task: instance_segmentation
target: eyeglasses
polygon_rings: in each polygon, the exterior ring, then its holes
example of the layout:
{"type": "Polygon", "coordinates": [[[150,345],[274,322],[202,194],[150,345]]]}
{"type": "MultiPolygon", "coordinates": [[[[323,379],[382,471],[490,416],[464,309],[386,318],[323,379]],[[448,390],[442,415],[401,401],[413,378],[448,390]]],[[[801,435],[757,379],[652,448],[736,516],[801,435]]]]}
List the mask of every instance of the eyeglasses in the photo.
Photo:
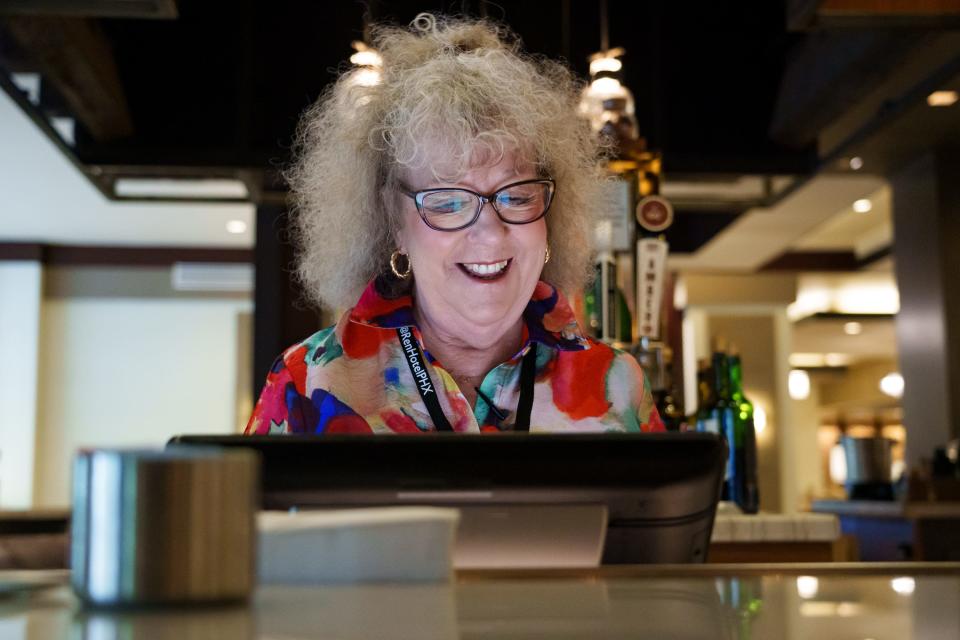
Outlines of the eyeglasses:
{"type": "Polygon", "coordinates": [[[457,231],[473,225],[479,217],[484,204],[490,203],[500,220],[509,224],[526,224],[534,222],[545,215],[551,204],[555,190],[554,180],[546,178],[521,181],[504,186],[493,193],[485,195],[463,188],[442,188],[428,189],[415,192],[402,185],[400,191],[414,200],[421,218],[430,228],[440,231],[457,231]]]}

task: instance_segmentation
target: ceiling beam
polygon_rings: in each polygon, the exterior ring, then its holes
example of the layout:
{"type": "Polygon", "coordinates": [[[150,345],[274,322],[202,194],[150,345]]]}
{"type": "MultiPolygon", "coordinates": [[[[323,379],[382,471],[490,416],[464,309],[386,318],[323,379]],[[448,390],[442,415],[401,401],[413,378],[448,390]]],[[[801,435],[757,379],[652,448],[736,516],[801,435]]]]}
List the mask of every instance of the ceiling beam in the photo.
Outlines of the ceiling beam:
{"type": "Polygon", "coordinates": [[[784,71],[778,96],[769,131],[772,139],[789,147],[802,148],[815,143],[820,131],[844,113],[886,79],[890,72],[904,62],[924,41],[924,33],[913,31],[872,30],[847,32],[820,31],[809,34],[796,48],[784,71]]]}
{"type": "Polygon", "coordinates": [[[20,49],[33,60],[44,82],[49,82],[63,99],[74,117],[82,123],[93,137],[99,141],[118,140],[132,135],[134,128],[111,48],[96,22],[92,19],[56,17],[9,16],[0,20],[0,24],[20,49]]]}
{"type": "Polygon", "coordinates": [[[960,0],[789,0],[787,11],[788,30],[803,31],[826,28],[911,28],[952,29],[960,25],[960,0]]]}
{"type": "Polygon", "coordinates": [[[130,247],[126,246],[66,245],[35,243],[9,243],[0,243],[0,261],[33,260],[54,266],[88,266],[101,265],[146,266],[169,266],[179,262],[194,262],[244,264],[254,262],[254,251],[250,249],[200,246],[195,247],[145,246],[130,247]]]}
{"type": "Polygon", "coordinates": [[[817,272],[826,271],[833,272],[858,271],[867,267],[882,259],[892,255],[892,246],[887,246],[860,258],[852,251],[786,251],[763,265],[758,271],[764,272],[779,271],[808,271],[817,272]]]}
{"type": "Polygon", "coordinates": [[[176,0],[0,0],[0,14],[42,16],[65,16],[111,18],[162,19],[174,19],[178,17],[176,0]]]}
{"type": "Polygon", "coordinates": [[[788,251],[769,261],[758,270],[762,272],[773,271],[856,271],[859,267],[858,261],[853,251],[829,251],[807,252],[788,251]]]}

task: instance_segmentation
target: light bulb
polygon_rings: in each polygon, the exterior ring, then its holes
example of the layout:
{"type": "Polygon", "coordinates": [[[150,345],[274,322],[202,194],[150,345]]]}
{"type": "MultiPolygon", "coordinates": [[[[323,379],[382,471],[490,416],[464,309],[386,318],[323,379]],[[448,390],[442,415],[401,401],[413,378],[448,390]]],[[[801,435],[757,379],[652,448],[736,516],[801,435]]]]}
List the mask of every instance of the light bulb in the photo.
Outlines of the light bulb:
{"type": "Polygon", "coordinates": [[[914,593],[916,584],[914,578],[910,577],[898,577],[891,580],[891,588],[897,593],[901,595],[911,595],[914,593]]]}
{"type": "Polygon", "coordinates": [[[935,91],[928,95],[927,100],[929,106],[934,107],[947,107],[952,105],[958,101],[958,92],[951,90],[942,90],[940,91],[935,91]]]}
{"type": "Polygon", "coordinates": [[[376,51],[368,49],[362,51],[358,51],[350,56],[350,62],[359,66],[365,66],[378,67],[382,66],[382,58],[376,51]]]}
{"type": "Polygon", "coordinates": [[[368,67],[360,67],[349,77],[351,82],[361,86],[369,87],[378,85],[381,81],[381,74],[376,68],[368,67]]]}
{"type": "Polygon", "coordinates": [[[791,398],[795,400],[803,400],[808,398],[810,394],[810,380],[809,375],[805,370],[799,369],[794,369],[789,372],[788,379],[788,391],[791,398]]]}
{"type": "Polygon", "coordinates": [[[615,94],[621,90],[621,83],[617,79],[609,77],[603,77],[593,80],[589,87],[589,93],[600,95],[615,94]]]}
{"type": "Polygon", "coordinates": [[[619,59],[610,57],[602,57],[591,61],[589,67],[589,71],[592,76],[602,71],[615,72],[619,71],[622,67],[622,63],[619,59]]]}
{"type": "Polygon", "coordinates": [[[244,233],[247,229],[247,223],[241,220],[231,220],[226,223],[226,229],[229,233],[234,234],[240,234],[244,233]]]}
{"type": "Polygon", "coordinates": [[[804,599],[810,599],[817,596],[819,588],[819,582],[818,578],[811,576],[799,576],[796,580],[797,591],[799,596],[804,599]]]}
{"type": "Polygon", "coordinates": [[[764,431],[767,425],[767,417],[765,411],[761,405],[757,404],[754,408],[754,428],[757,436],[760,436],[764,431]]]}
{"type": "Polygon", "coordinates": [[[904,380],[901,374],[897,372],[891,372],[885,376],[880,380],[879,387],[882,392],[887,395],[896,398],[901,398],[904,391],[904,380]]]}

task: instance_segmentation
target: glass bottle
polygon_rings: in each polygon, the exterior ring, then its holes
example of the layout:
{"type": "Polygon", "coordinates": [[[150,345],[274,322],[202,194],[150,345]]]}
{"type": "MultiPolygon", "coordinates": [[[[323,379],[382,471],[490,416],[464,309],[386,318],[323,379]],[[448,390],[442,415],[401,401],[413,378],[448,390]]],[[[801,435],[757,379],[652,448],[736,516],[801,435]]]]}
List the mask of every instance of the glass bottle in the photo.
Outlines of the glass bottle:
{"type": "Polygon", "coordinates": [[[734,425],[736,480],[735,492],[733,498],[745,513],[756,513],[759,508],[759,493],[757,475],[757,451],[753,404],[746,398],[743,388],[742,363],[738,350],[732,344],[729,353],[729,370],[731,398],[735,406],[734,425]]]}
{"type": "Polygon", "coordinates": [[[680,405],[676,400],[675,389],[673,382],[673,374],[672,363],[669,359],[664,362],[663,388],[653,391],[655,402],[662,421],[667,431],[682,431],[686,422],[686,417],[680,405]]]}
{"type": "Polygon", "coordinates": [[[715,421],[717,432],[724,436],[727,442],[728,450],[727,462],[725,470],[723,488],[721,496],[721,500],[734,500],[736,492],[735,487],[738,481],[735,462],[738,448],[735,430],[735,415],[739,410],[734,403],[730,394],[730,381],[728,357],[725,351],[726,343],[721,339],[717,339],[714,343],[712,362],[714,377],[715,401],[711,408],[711,419],[715,421]]]}
{"type": "Polygon", "coordinates": [[[697,378],[698,382],[698,395],[697,410],[693,421],[696,425],[696,431],[718,433],[717,425],[711,421],[711,410],[715,397],[713,385],[713,374],[707,359],[699,359],[698,364],[697,378]]]}

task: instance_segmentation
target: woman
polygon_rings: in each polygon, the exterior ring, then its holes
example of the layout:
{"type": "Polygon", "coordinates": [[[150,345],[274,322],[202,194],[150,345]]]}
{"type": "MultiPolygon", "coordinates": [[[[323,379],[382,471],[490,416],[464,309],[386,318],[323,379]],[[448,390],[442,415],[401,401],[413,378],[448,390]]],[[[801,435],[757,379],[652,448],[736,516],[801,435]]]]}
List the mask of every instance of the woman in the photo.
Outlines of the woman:
{"type": "Polygon", "coordinates": [[[580,87],[563,65],[523,54],[511,33],[484,21],[440,19],[421,14],[409,29],[375,28],[373,41],[383,60],[380,82],[364,82],[359,69],[344,73],[303,118],[298,136],[297,161],[288,175],[296,201],[295,224],[300,247],[298,275],[315,302],[334,308],[350,307],[337,324],[288,349],[273,366],[245,433],[416,433],[438,431],[651,431],[663,429],[640,368],[630,355],[582,336],[561,290],[580,291],[589,277],[593,209],[602,199],[603,179],[596,167],[599,145],[575,111],[580,87]]]}

